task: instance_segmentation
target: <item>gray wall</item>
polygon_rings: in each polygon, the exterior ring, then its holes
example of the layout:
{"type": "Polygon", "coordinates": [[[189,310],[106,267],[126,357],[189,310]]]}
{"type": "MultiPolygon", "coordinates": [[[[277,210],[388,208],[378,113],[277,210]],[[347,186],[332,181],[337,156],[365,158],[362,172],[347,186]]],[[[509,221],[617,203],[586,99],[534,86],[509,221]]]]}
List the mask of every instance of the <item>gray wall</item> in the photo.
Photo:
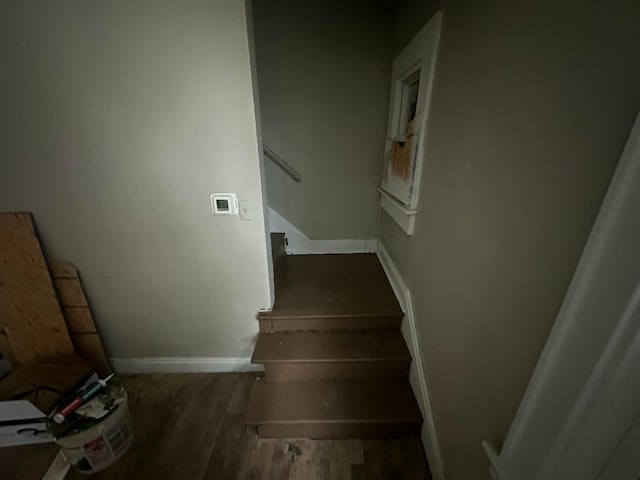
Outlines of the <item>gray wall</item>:
{"type": "Polygon", "coordinates": [[[428,20],[440,7],[440,0],[397,0],[395,5],[392,41],[394,56],[398,54],[424,25],[428,20]]]}
{"type": "Polygon", "coordinates": [[[562,300],[640,104],[640,3],[623,2],[610,9],[604,2],[514,2],[506,0],[480,3],[473,1],[445,1],[442,42],[436,76],[415,236],[407,237],[386,214],[382,214],[381,239],[412,289],[425,368],[449,480],[487,479],[488,463],[479,444],[484,438],[501,445],[562,300]]]}
{"type": "Polygon", "coordinates": [[[0,210],[32,211],[49,257],[67,259],[77,265],[109,350],[116,357],[170,356],[249,356],[257,332],[256,309],[270,305],[258,152],[244,2],[240,0],[193,1],[186,3],[135,0],[102,2],[67,0],[57,1],[5,1],[0,9],[2,122],[0,130],[0,210]],[[213,216],[210,212],[209,193],[233,191],[253,204],[255,221],[240,221],[238,217],[213,216]]]}
{"type": "Polygon", "coordinates": [[[386,128],[391,62],[392,1],[364,1],[315,0],[302,2],[293,0],[258,0],[253,2],[256,50],[264,142],[293,166],[303,177],[302,183],[296,183],[271,162],[265,159],[265,165],[269,205],[312,239],[377,238],[379,216],[377,188],[381,173],[386,128]]]}

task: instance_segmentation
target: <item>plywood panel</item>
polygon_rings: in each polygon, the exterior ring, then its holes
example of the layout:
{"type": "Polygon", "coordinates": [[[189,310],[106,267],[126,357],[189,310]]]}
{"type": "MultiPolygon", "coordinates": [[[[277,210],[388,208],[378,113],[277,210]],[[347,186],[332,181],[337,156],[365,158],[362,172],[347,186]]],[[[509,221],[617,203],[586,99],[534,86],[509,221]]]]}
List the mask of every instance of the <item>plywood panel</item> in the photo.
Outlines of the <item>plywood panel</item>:
{"type": "Polygon", "coordinates": [[[63,307],[63,313],[69,332],[78,333],[96,333],[96,328],[92,317],[88,307],[63,307]]]}
{"type": "Polygon", "coordinates": [[[65,321],[76,353],[89,362],[102,377],[112,371],[94,322],[80,280],[77,270],[74,265],[67,261],[54,260],[49,263],[49,267],[62,309],[65,321]]]}
{"type": "Polygon", "coordinates": [[[0,352],[5,358],[9,360],[11,365],[13,365],[16,363],[11,345],[8,339],[8,335],[6,332],[4,327],[0,324],[0,352]]]}
{"type": "Polygon", "coordinates": [[[71,332],[70,335],[77,354],[84,359],[98,372],[101,377],[108,375],[113,370],[104,351],[100,338],[97,333],[75,333],[71,332]]]}
{"type": "Polygon", "coordinates": [[[60,278],[55,278],[54,281],[55,288],[61,305],[70,307],[73,306],[82,307],[88,305],[82,288],[78,279],[60,278]]]}
{"type": "Polygon", "coordinates": [[[59,278],[78,279],[78,275],[77,270],[70,262],[62,260],[52,260],[48,263],[52,278],[59,278]]]}
{"type": "Polygon", "coordinates": [[[49,262],[49,268],[55,289],[61,306],[68,330],[75,333],[95,333],[96,329],[79,277],[77,270],[74,265],[67,261],[59,260],[53,260],[49,262]]]}
{"type": "Polygon", "coordinates": [[[35,234],[31,215],[27,213],[2,213],[0,217],[0,321],[5,332],[6,342],[10,344],[15,364],[21,364],[45,355],[73,353],[73,349],[40,246],[35,234]]]}

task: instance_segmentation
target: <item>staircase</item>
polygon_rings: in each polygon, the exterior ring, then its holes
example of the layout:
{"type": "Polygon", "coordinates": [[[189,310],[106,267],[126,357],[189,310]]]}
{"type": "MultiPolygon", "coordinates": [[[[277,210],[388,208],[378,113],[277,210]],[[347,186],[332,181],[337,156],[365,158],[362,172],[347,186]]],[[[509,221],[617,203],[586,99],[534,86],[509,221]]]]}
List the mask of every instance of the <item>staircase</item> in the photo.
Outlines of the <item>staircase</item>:
{"type": "Polygon", "coordinates": [[[411,358],[399,329],[403,315],[376,255],[372,254],[332,255],[284,255],[284,234],[272,234],[276,296],[274,309],[258,314],[260,333],[251,362],[264,364],[265,376],[254,383],[246,416],[246,423],[257,425],[260,437],[357,438],[419,435],[422,418],[407,379],[411,358]]]}

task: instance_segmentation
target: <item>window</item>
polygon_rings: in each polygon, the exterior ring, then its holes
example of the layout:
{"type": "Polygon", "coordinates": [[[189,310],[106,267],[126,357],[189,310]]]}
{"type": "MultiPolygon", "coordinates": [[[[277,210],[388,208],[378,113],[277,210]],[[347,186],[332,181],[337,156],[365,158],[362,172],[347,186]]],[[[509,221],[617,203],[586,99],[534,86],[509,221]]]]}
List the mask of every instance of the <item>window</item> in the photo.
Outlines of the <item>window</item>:
{"type": "Polygon", "coordinates": [[[394,60],[392,74],[392,84],[388,130],[385,145],[385,159],[380,188],[382,208],[396,221],[407,234],[413,233],[417,211],[429,103],[440,31],[441,13],[437,12],[394,60]]]}

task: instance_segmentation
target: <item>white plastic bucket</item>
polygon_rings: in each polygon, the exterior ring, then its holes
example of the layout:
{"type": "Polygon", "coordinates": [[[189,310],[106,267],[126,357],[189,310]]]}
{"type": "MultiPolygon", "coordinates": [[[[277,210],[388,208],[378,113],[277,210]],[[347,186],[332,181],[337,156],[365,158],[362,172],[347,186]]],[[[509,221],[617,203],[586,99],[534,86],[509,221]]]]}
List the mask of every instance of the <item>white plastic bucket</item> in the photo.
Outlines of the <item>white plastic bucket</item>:
{"type": "Polygon", "coordinates": [[[113,463],[126,452],[132,442],[132,422],[126,401],[118,405],[116,409],[101,422],[88,429],[56,440],[75,469],[82,473],[92,473],[102,470],[113,463]]]}

